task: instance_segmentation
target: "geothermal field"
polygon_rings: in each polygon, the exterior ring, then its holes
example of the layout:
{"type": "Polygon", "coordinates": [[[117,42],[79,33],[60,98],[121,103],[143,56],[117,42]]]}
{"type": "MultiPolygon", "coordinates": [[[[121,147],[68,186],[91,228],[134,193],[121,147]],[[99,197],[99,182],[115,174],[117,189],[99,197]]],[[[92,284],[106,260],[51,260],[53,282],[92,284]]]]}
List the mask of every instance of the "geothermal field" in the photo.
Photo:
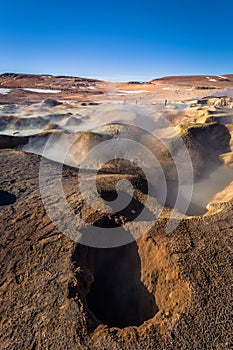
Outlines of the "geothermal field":
{"type": "Polygon", "coordinates": [[[98,80],[64,76],[13,74],[0,74],[0,159],[1,163],[0,196],[1,258],[2,349],[85,349],[173,349],[232,349],[231,305],[233,209],[233,75],[167,77],[145,82],[107,82],[98,80]]]}

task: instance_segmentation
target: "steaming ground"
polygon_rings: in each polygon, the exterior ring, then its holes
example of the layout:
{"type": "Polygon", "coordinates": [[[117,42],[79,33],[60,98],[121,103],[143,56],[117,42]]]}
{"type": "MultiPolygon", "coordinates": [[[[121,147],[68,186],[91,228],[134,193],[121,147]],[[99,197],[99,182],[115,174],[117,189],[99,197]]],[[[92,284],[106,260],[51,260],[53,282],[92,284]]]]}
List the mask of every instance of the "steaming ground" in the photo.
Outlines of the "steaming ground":
{"type": "MultiPolygon", "coordinates": [[[[177,180],[173,170],[174,166],[165,152],[173,152],[172,145],[181,134],[180,125],[185,125],[187,131],[197,125],[216,122],[220,125],[229,123],[230,115],[231,99],[211,97],[200,101],[172,102],[165,106],[158,102],[153,104],[133,103],[124,101],[112,104],[104,102],[100,105],[81,106],[73,101],[59,101],[51,99],[23,104],[10,104],[2,105],[0,111],[0,127],[2,136],[13,136],[18,143],[18,148],[26,152],[37,154],[49,159],[75,167],[81,167],[92,147],[112,139],[130,139],[142,144],[154,154],[158,161],[164,163],[163,169],[167,180],[168,192],[166,204],[172,208],[175,204],[177,191],[177,180]],[[164,145],[157,141],[156,138],[161,139],[164,145]],[[121,123],[128,124],[128,126],[121,126],[121,123]],[[24,139],[23,145],[19,143],[24,139]],[[215,105],[222,108],[216,109],[215,105]]],[[[225,188],[233,179],[233,172],[219,161],[219,155],[227,153],[228,143],[223,142],[229,135],[220,134],[207,136],[211,138],[226,137],[222,143],[216,140],[217,145],[206,152],[206,145],[208,148],[208,139],[200,141],[202,131],[200,129],[197,143],[189,150],[192,154],[194,146],[193,167],[195,181],[190,205],[185,214],[190,215],[202,215],[206,213],[206,207],[214,195],[225,188]]],[[[143,161],[145,167],[152,177],[156,178],[157,188],[159,188],[161,179],[157,179],[158,165],[154,163],[148,155],[140,153],[140,149],[136,152],[128,147],[121,146],[125,150],[118,155],[113,148],[110,152],[114,158],[126,158],[133,162],[139,163],[143,161]]],[[[98,170],[105,164],[97,152],[93,152],[88,162],[88,168],[98,170]]],[[[176,204],[178,210],[183,212],[184,203],[189,200],[190,187],[185,182],[181,184],[182,202],[176,204]]],[[[182,178],[185,178],[185,164],[179,163],[182,178]]],[[[120,168],[121,172],[126,173],[130,170],[126,168],[120,168]]]]}
{"type": "Polygon", "coordinates": [[[231,349],[232,322],[229,317],[232,299],[231,292],[232,271],[231,267],[233,183],[233,76],[173,77],[158,79],[150,82],[110,83],[73,77],[33,76],[13,74],[0,75],[0,158],[2,171],[0,197],[1,254],[2,326],[1,343],[4,349],[112,349],[116,350],[167,349],[231,349]],[[166,232],[174,208],[185,215],[173,232],[166,232]],[[113,227],[120,234],[113,235],[119,244],[119,237],[127,239],[121,247],[106,249],[106,241],[111,235],[113,227]],[[89,244],[98,227],[105,235],[102,241],[98,235],[96,242],[101,243],[101,248],[89,244]],[[72,242],[77,225],[82,237],[81,243],[72,242]],[[74,214],[75,222],[62,202],[62,194],[74,214]],[[194,190],[189,206],[190,188],[194,178],[194,190]],[[190,163],[182,145],[188,152],[190,163]]]}
{"type": "MultiPolygon", "coordinates": [[[[69,80],[63,79],[51,86],[51,78],[48,78],[50,82],[48,86],[31,85],[31,86],[21,84],[22,90],[9,84],[1,89],[1,94],[12,101],[19,96],[24,96],[24,102],[0,104],[0,132],[2,136],[1,148],[14,146],[26,152],[37,154],[49,159],[74,167],[87,166],[91,169],[98,170],[104,165],[104,159],[99,159],[106,153],[101,150],[99,154],[92,151],[92,155],[88,159],[88,164],[83,165],[88,154],[92,148],[108,140],[128,139],[133,140],[145,146],[159,161],[165,174],[168,191],[166,203],[167,207],[174,207],[177,195],[177,177],[174,164],[167,153],[174,153],[173,144],[179,136],[186,137],[186,145],[191,155],[194,177],[194,186],[190,206],[185,211],[186,215],[202,215],[206,213],[206,207],[214,195],[225,188],[232,180],[230,141],[222,144],[218,139],[227,139],[227,132],[221,131],[210,131],[208,135],[199,128],[198,135],[194,135],[195,144],[190,147],[189,142],[194,142],[189,137],[188,130],[203,125],[214,123],[228,127],[233,121],[233,111],[232,86],[214,90],[210,84],[210,96],[194,100],[195,94],[203,94],[202,87],[185,86],[181,88],[177,82],[161,81],[155,82],[158,96],[152,100],[151,85],[141,85],[136,89],[137,84],[131,84],[131,88],[123,89],[119,84],[111,85],[99,82],[80,81],[78,86],[73,82],[67,89],[79,89],[80,96],[86,91],[90,91],[90,96],[95,95],[95,101],[88,98],[85,103],[75,98],[61,99],[69,91],[61,89],[61,84],[68,84],[69,80]],[[217,144],[209,149],[209,144],[211,137],[215,139],[217,144]],[[177,99],[180,93],[189,95],[189,99],[177,99]],[[168,100],[160,99],[162,93],[173,97],[168,100]],[[120,123],[129,123],[128,127],[120,127],[120,123]],[[105,88],[105,93],[101,90],[101,96],[95,92],[105,88]],[[164,144],[158,143],[157,138],[161,139],[164,144]],[[111,104],[105,97],[111,98],[111,104]],[[40,98],[49,95],[47,99],[40,98]]],[[[159,171],[158,164],[153,163],[150,157],[139,150],[135,152],[126,145],[123,153],[115,152],[112,146],[108,143],[108,153],[112,154],[114,159],[127,157],[131,162],[142,163],[149,174],[156,179],[152,182],[157,184],[157,191],[161,184],[161,178],[157,175],[159,171]]],[[[177,211],[184,212],[184,204],[189,201],[190,191],[190,184],[185,183],[184,179],[189,177],[186,172],[186,162],[180,162],[179,166],[182,179],[180,187],[182,193],[181,202],[176,204],[177,211]]],[[[229,76],[218,77],[204,77],[202,84],[223,83],[229,82],[229,76]]],[[[124,173],[131,172],[128,168],[120,165],[118,171],[124,173]]]]}

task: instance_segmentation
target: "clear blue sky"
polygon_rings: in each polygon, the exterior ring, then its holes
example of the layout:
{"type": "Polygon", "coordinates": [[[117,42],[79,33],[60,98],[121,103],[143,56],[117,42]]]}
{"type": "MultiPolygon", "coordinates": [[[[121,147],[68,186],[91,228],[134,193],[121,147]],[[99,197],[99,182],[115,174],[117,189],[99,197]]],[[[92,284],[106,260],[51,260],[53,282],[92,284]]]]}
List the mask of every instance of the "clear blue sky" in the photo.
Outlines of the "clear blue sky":
{"type": "Polygon", "coordinates": [[[69,0],[63,1],[55,0],[1,0],[0,5],[1,18],[0,23],[0,72],[11,72],[44,73],[83,76],[119,80],[143,80],[167,75],[216,74],[233,73],[233,1],[199,0],[195,1],[187,0],[135,0],[131,1],[123,0],[112,1],[100,0],[69,0]]]}

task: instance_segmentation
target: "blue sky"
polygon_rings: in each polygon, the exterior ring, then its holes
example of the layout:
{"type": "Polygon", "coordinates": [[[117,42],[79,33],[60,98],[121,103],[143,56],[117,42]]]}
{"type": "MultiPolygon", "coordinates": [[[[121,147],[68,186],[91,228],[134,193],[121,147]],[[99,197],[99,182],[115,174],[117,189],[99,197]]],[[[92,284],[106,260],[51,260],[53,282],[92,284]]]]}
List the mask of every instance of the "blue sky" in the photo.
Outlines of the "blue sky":
{"type": "Polygon", "coordinates": [[[145,80],[167,75],[216,74],[233,73],[233,26],[232,22],[233,6],[233,0],[221,1],[209,0],[205,1],[173,0],[153,1],[149,0],[139,1],[76,0],[56,1],[1,0],[0,5],[1,18],[0,23],[0,72],[45,73],[63,75],[73,75],[118,80],[145,80]]]}

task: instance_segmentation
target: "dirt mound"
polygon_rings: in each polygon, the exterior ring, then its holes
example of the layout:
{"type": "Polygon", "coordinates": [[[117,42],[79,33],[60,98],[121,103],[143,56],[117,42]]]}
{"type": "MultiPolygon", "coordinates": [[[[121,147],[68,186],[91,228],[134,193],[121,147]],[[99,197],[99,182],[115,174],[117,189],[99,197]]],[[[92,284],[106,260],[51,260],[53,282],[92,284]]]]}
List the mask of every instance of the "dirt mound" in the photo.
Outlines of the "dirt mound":
{"type": "Polygon", "coordinates": [[[58,124],[52,123],[50,123],[46,125],[43,129],[43,131],[52,130],[57,129],[59,127],[58,124]]]}
{"type": "Polygon", "coordinates": [[[51,99],[47,99],[43,101],[42,105],[46,107],[54,107],[60,105],[62,105],[62,102],[56,101],[58,100],[51,99]]]}
{"type": "Polygon", "coordinates": [[[36,130],[44,128],[48,123],[48,121],[42,117],[38,116],[39,117],[26,117],[8,116],[4,116],[0,118],[0,130],[12,129],[13,130],[21,130],[34,129],[36,130]]]}
{"type": "Polygon", "coordinates": [[[207,207],[207,209],[211,212],[221,211],[222,209],[222,207],[228,207],[228,206],[232,207],[233,199],[233,182],[232,182],[221,191],[215,195],[209,203],[207,207]]]}
{"type": "Polygon", "coordinates": [[[187,147],[192,144],[194,149],[205,156],[207,154],[212,154],[212,156],[220,154],[225,152],[229,150],[231,135],[228,129],[225,125],[220,124],[216,122],[211,123],[193,125],[179,126],[179,129],[187,147]]]}
{"type": "Polygon", "coordinates": [[[69,152],[74,159],[79,165],[93,147],[99,144],[105,140],[110,139],[110,136],[98,134],[99,133],[89,132],[84,132],[73,144],[69,152]]]}
{"type": "Polygon", "coordinates": [[[221,153],[220,158],[226,166],[233,169],[233,152],[229,152],[227,153],[222,154],[221,153]]]}
{"type": "Polygon", "coordinates": [[[81,125],[79,124],[83,122],[82,121],[80,117],[78,118],[77,118],[73,116],[71,118],[70,116],[64,124],[64,126],[68,127],[71,126],[76,126],[81,125]]]}

